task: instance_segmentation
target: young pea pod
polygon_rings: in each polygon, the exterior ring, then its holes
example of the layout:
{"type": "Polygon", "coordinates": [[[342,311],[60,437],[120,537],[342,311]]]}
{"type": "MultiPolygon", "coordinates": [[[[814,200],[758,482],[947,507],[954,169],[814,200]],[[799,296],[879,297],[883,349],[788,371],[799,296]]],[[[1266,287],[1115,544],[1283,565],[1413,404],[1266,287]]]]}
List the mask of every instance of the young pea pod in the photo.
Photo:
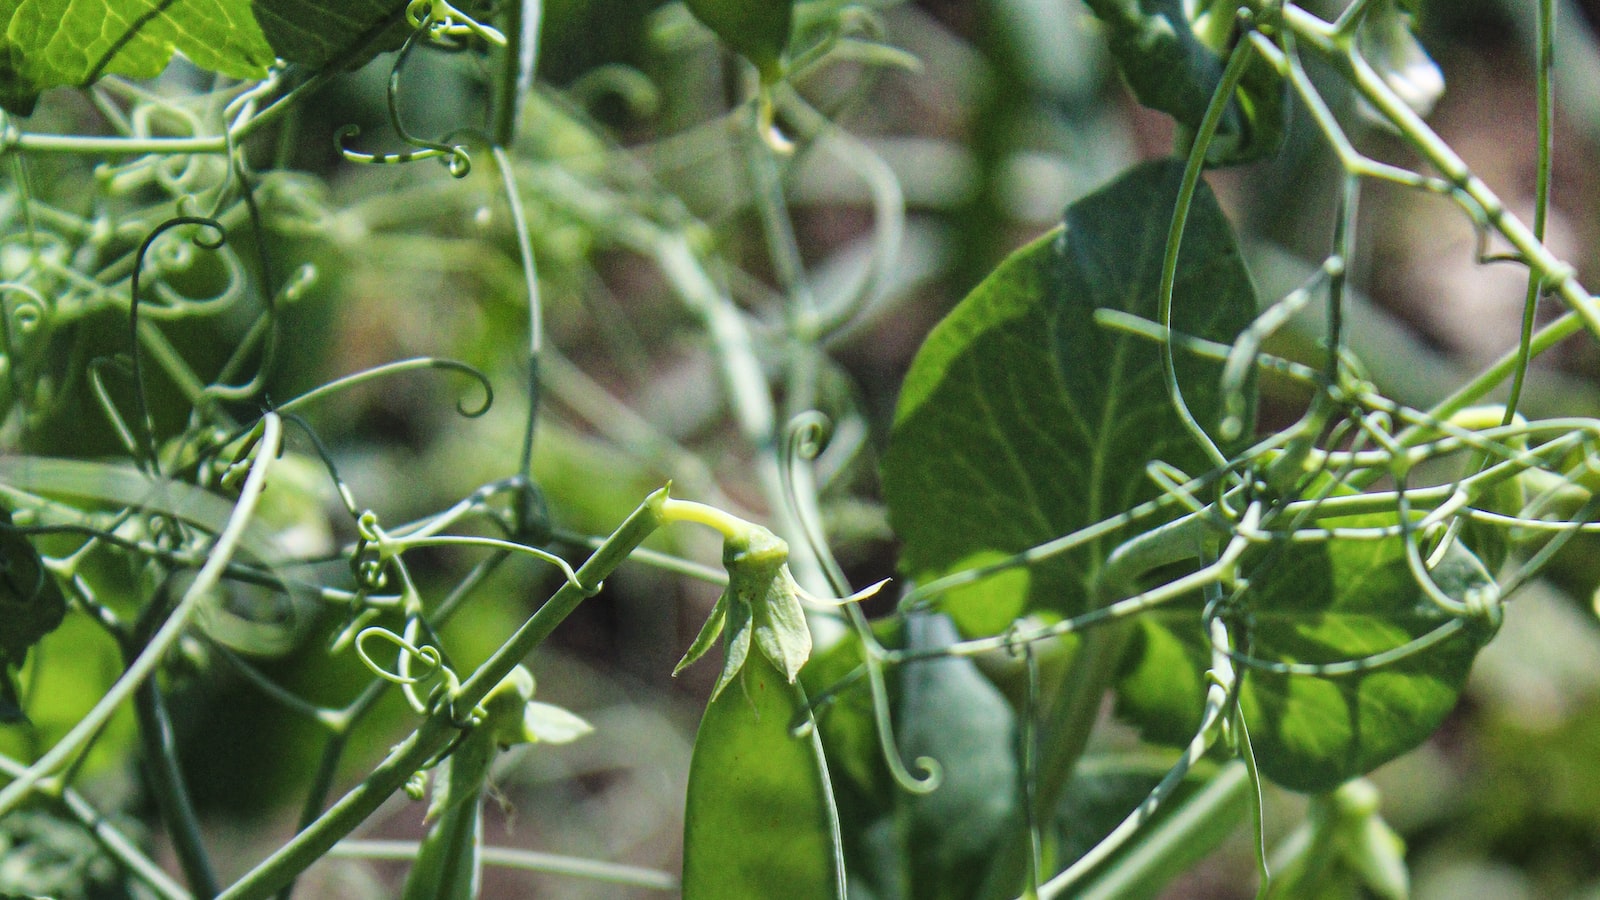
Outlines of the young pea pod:
{"type": "Polygon", "coordinates": [[[742,668],[741,685],[721,693],[708,705],[697,735],[689,774],[684,839],[683,896],[700,900],[741,900],[754,897],[841,898],[845,896],[840,832],[826,762],[814,727],[797,737],[789,729],[798,721],[812,725],[802,687],[786,678],[763,653],[752,653],[742,668]]]}
{"type": "Polygon", "coordinates": [[[784,58],[791,36],[794,0],[686,0],[689,10],[728,46],[755,65],[763,83],[770,84],[779,80],[783,73],[784,58]]]}

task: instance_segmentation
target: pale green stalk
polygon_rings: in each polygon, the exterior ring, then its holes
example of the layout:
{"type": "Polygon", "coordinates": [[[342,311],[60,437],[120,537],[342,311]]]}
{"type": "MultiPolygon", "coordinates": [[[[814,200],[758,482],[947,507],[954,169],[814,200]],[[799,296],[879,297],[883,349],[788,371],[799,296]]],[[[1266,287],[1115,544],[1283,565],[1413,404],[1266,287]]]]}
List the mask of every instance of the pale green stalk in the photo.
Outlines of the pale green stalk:
{"type": "Polygon", "coordinates": [[[1337,33],[1328,23],[1290,3],[1282,6],[1282,21],[1301,40],[1334,67],[1433,167],[1481,208],[1489,224],[1505,238],[1529,266],[1532,276],[1556,292],[1590,332],[1600,338],[1600,307],[1578,279],[1574,268],[1555,256],[1529,228],[1520,221],[1437,133],[1410,108],[1355,49],[1353,35],[1337,33]]]}
{"type": "MultiPolygon", "coordinates": [[[[481,861],[483,865],[527,871],[570,876],[628,887],[675,892],[680,888],[677,878],[665,872],[608,862],[506,847],[487,846],[481,849],[481,861]]],[[[345,840],[335,845],[327,855],[332,858],[384,860],[411,860],[417,857],[421,847],[415,842],[376,840],[345,840]]]]}

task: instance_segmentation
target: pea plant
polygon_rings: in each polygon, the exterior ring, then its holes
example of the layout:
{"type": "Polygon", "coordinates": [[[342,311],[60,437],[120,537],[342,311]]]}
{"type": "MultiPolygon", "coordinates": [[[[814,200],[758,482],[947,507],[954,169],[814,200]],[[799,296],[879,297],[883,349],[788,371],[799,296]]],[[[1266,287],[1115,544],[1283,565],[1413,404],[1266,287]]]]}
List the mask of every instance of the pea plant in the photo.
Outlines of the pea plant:
{"type": "Polygon", "coordinates": [[[920,344],[890,417],[878,420],[835,351],[843,335],[893,313],[904,282],[907,186],[877,145],[842,124],[862,85],[920,64],[895,38],[895,0],[711,0],[624,4],[652,43],[653,69],[603,64],[551,81],[548,27],[598,27],[605,5],[429,0],[28,0],[0,4],[0,575],[0,893],[34,896],[285,897],[330,860],[394,861],[405,898],[491,896],[498,869],[537,870],[592,896],[967,898],[1153,896],[1224,842],[1248,834],[1260,897],[1408,896],[1405,847],[1366,775],[1426,743],[1455,708],[1476,655],[1499,632],[1509,601],[1595,525],[1600,420],[1524,408],[1538,386],[1534,360],[1571,336],[1600,337],[1600,305],[1546,241],[1553,151],[1554,0],[1536,4],[1537,199],[1525,223],[1427,122],[1444,80],[1414,33],[1414,1],[1088,0],[1084,19],[1137,102],[1172,121],[1172,153],[1112,173],[979,281],[920,344]],[[656,739],[617,733],[597,710],[535,689],[562,654],[561,628],[622,591],[657,625],[674,583],[704,583],[720,595],[682,637],[662,626],[639,664],[685,674],[703,705],[669,847],[682,866],[498,847],[485,822],[515,769],[576,746],[656,739]],[[1386,394],[1348,338],[1363,196],[1376,190],[1436,197],[1475,231],[1479,258],[1527,270],[1521,341],[1430,406],[1386,394]],[[1323,258],[1283,295],[1259,293],[1237,230],[1209,183],[1231,166],[1261,180],[1296,129],[1338,162],[1325,216],[1323,258]],[[298,750],[264,775],[260,758],[210,759],[232,785],[266,778],[297,811],[290,829],[238,851],[209,828],[195,765],[211,737],[189,712],[223,684],[232,703],[294,731],[298,750]],[[865,233],[824,264],[808,258],[805,167],[821,165],[867,214],[865,233]],[[895,579],[853,584],[863,548],[893,534],[895,579]],[[1310,797],[1299,824],[1270,822],[1278,788],[1310,797]],[[363,829],[404,818],[411,840],[369,839],[363,829]],[[623,310],[612,287],[631,279],[646,299],[623,310]],[[690,377],[695,391],[645,387],[690,377]],[[383,440],[414,450],[378,459],[383,440]]]}

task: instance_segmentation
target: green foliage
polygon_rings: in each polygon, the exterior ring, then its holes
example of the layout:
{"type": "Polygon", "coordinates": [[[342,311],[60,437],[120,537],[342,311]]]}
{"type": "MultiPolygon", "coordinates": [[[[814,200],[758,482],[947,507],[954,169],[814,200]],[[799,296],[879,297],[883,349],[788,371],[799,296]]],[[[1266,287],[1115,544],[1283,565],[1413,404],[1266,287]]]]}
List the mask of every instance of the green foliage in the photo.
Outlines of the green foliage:
{"type": "Polygon", "coordinates": [[[789,43],[794,17],[794,0],[686,0],[689,10],[727,45],[750,61],[758,70],[764,82],[776,82],[782,77],[785,54],[789,43]]]}
{"type": "Polygon", "coordinates": [[[433,791],[425,818],[432,824],[405,883],[404,900],[471,900],[477,896],[481,882],[482,799],[490,773],[490,764],[498,751],[516,744],[534,742],[566,744],[593,730],[585,721],[560,708],[532,700],[536,684],[530,672],[519,665],[484,697],[471,728],[434,775],[433,791]]]}
{"type": "MultiPolygon", "coordinates": [[[[1453,708],[1479,645],[1463,630],[1436,647],[1389,664],[1334,677],[1250,670],[1241,688],[1239,702],[1262,774],[1285,786],[1308,792],[1327,792],[1412,749],[1429,737],[1453,708]]],[[[1384,541],[1334,540],[1267,550],[1243,567],[1250,586],[1237,600],[1250,655],[1271,663],[1329,665],[1387,654],[1442,627],[1452,619],[1427,600],[1407,564],[1403,542],[1397,538],[1384,541]]],[[[1182,605],[1145,616],[1118,690],[1118,710],[1152,740],[1179,745],[1189,739],[1198,723],[1210,648],[1196,625],[1202,614],[1196,605],[1182,605]]],[[[1493,584],[1480,563],[1458,544],[1432,573],[1441,590],[1458,601],[1493,584]]],[[[1330,527],[1374,527],[1387,523],[1382,515],[1325,522],[1330,527]]]]}
{"type": "MultiPolygon", "coordinates": [[[[123,661],[116,646],[83,616],[70,616],[31,649],[29,664],[18,684],[28,725],[0,730],[0,752],[33,762],[43,750],[61,739],[97,703],[122,670],[123,661]]],[[[87,773],[101,772],[118,764],[136,741],[132,711],[125,708],[114,716],[82,764],[87,773]]]]}
{"type": "Polygon", "coordinates": [[[29,649],[60,625],[66,615],[66,603],[58,585],[46,570],[37,550],[15,530],[9,513],[0,509],[0,723],[11,723],[26,720],[11,672],[24,663],[29,649]]]}
{"type": "MultiPolygon", "coordinates": [[[[846,692],[820,714],[821,731],[838,803],[852,896],[956,898],[975,896],[1003,837],[1015,829],[1021,799],[1016,761],[1017,717],[1005,698],[972,661],[959,658],[937,658],[894,670],[889,688],[895,720],[906,723],[895,751],[922,762],[937,761],[940,776],[936,790],[913,793],[901,788],[885,766],[874,729],[872,710],[858,692],[846,692]],[[954,817],[963,823],[959,830],[947,827],[954,817]]],[[[910,617],[896,633],[881,635],[911,651],[936,650],[957,636],[945,616],[924,614],[910,617]]],[[[803,674],[806,685],[824,686],[836,683],[861,656],[861,643],[848,639],[808,666],[803,674]]]]}
{"type": "Polygon", "coordinates": [[[115,862],[77,823],[41,810],[27,810],[6,817],[0,829],[0,894],[10,897],[48,897],[63,900],[92,900],[100,897],[125,895],[130,888],[115,862]]]}
{"type": "Polygon", "coordinates": [[[1465,814],[1497,849],[1560,817],[1582,834],[1589,732],[1562,720],[1600,691],[1600,641],[1580,628],[1547,629],[1522,656],[1589,675],[1491,713],[1489,738],[1469,737],[1507,664],[1473,667],[1517,591],[1579,580],[1599,511],[1600,402],[1530,363],[1582,330],[1600,337],[1600,304],[1549,246],[1553,2],[1537,12],[1538,165],[1531,226],[1426,123],[1443,78],[1414,33],[1411,0],[1355,0],[1333,21],[1290,1],[1106,0],[925,5],[881,0],[488,3],[435,0],[18,0],[0,4],[0,642],[0,893],[262,900],[332,856],[408,860],[405,897],[477,897],[488,863],[700,897],[1152,898],[1196,864],[1250,880],[1228,837],[1253,825],[1262,897],[1406,896],[1430,822],[1380,811],[1378,793],[1462,795],[1383,766],[1485,766],[1547,781],[1549,792],[1480,787],[1465,814]],[[1529,274],[1519,347],[1448,392],[1378,382],[1434,359],[1402,342],[1369,371],[1371,311],[1355,289],[1386,285],[1404,244],[1381,226],[1391,196],[1423,196],[1529,274]],[[907,296],[968,294],[917,349],[891,419],[881,385],[917,338],[893,313],[907,296]],[[513,807],[533,794],[540,849],[485,845],[486,795],[513,807]],[[1148,120],[1126,124],[1109,61],[1141,102],[1175,120],[1174,158],[1138,163],[1148,120]],[[399,789],[422,800],[420,842],[350,839],[399,789]],[[1282,240],[1313,260],[1298,286],[1257,292],[1243,260],[1282,240]],[[211,824],[257,817],[275,830],[259,859],[242,859],[211,824]],[[1465,753],[1411,755],[1454,714],[1465,753]],[[345,138],[386,115],[389,153],[352,149],[345,138]],[[895,570],[903,595],[881,603],[849,581],[895,570]],[[707,65],[709,31],[760,75],[707,65]],[[147,83],[179,55],[216,77],[147,83]],[[596,857],[678,847],[684,856],[639,867],[596,857]],[[983,251],[1022,232],[1037,236],[994,268],[983,251]],[[714,606],[672,591],[685,577],[717,586],[714,606]],[[295,836],[276,843],[283,802],[300,809],[295,836]],[[680,706],[706,704],[691,752],[680,706]],[[1208,180],[1206,168],[1269,158],[1273,163],[1208,180]]]}
{"type": "Polygon", "coordinates": [[[251,0],[251,10],[276,55],[286,61],[318,68],[333,64],[355,69],[378,54],[398,47],[410,30],[401,14],[410,4],[405,0],[251,0]]]}
{"type": "MultiPolygon", "coordinates": [[[[1015,553],[1099,522],[1159,493],[1144,471],[1157,458],[1191,473],[1207,468],[1206,454],[1190,438],[1164,392],[1159,346],[1096,324],[1096,309],[1115,309],[1154,318],[1166,235],[1183,166],[1168,160],[1144,164],[1068,209],[1064,225],[1013,254],[931,333],[906,376],[884,465],[884,489],[891,522],[905,543],[903,567],[920,582],[1015,553]]],[[[1173,329],[1229,343],[1248,323],[1257,304],[1230,227],[1203,185],[1190,212],[1174,283],[1173,329]]],[[[941,605],[968,634],[998,634],[1018,616],[1038,612],[1066,618],[1088,610],[1109,536],[1026,568],[1026,585],[965,587],[942,598],[941,605]]],[[[1175,360],[1186,403],[1200,422],[1216,423],[1222,412],[1216,364],[1184,355],[1175,360]]]]}
{"type": "Polygon", "coordinates": [[[165,69],[174,52],[180,52],[201,67],[235,78],[248,79],[263,77],[275,51],[256,22],[249,0],[103,0],[17,0],[0,7],[0,108],[25,116],[31,113],[41,91],[65,85],[86,86],[109,74],[149,79],[165,69]]]}
{"type": "MultiPolygon", "coordinates": [[[[1109,48],[1133,91],[1142,104],[1167,114],[1191,130],[1199,128],[1205,108],[1220,85],[1223,69],[1220,55],[1234,45],[1229,16],[1235,4],[1215,4],[1199,18],[1205,21],[1191,21],[1186,11],[1202,5],[1180,0],[1087,0],[1088,5],[1107,26],[1109,48]]],[[[1218,140],[1208,149],[1208,160],[1216,164],[1236,164],[1272,156],[1280,146],[1288,123],[1287,85],[1263,60],[1255,59],[1246,71],[1220,126],[1218,140]]]]}

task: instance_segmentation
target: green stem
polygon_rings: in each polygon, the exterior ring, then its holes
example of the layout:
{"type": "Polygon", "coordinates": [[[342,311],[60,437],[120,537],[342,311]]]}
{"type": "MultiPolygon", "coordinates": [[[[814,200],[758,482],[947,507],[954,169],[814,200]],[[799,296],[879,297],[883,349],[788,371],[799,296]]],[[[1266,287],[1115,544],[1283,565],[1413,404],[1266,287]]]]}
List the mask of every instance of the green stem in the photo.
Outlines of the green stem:
{"type": "Polygon", "coordinates": [[[1249,767],[1245,762],[1235,761],[1225,765],[1193,795],[1175,804],[1169,816],[1142,830],[1136,845],[1114,865],[1081,887],[1077,900],[1112,900],[1133,896],[1150,896],[1190,865],[1197,856],[1196,848],[1209,848],[1215,845],[1219,822],[1231,826],[1248,808],[1252,787],[1249,767]]]}
{"type": "MultiPolygon", "coordinates": [[[[1533,231],[1535,238],[1542,242],[1546,234],[1551,178],[1553,118],[1552,92],[1554,0],[1539,0],[1537,19],[1536,77],[1537,81],[1537,132],[1538,150],[1535,206],[1533,231]]],[[[1502,424],[1510,424],[1515,417],[1532,357],[1531,346],[1538,301],[1543,292],[1544,282],[1537,273],[1530,271],[1521,327],[1518,360],[1502,424]]]]}
{"type": "MultiPolygon", "coordinates": [[[[485,847],[480,851],[483,865],[583,878],[590,880],[650,890],[677,891],[680,886],[676,878],[665,872],[596,860],[504,847],[485,847]]],[[[332,858],[408,861],[416,859],[420,848],[416,842],[381,840],[345,840],[335,845],[327,855],[332,858]]]]}
{"type": "Polygon", "coordinates": [[[204,844],[199,823],[178,763],[176,740],[158,685],[152,680],[141,685],[134,698],[145,759],[144,768],[160,817],[164,822],[180,865],[194,895],[205,900],[214,897],[220,888],[204,844]]]}
{"type": "Polygon", "coordinates": [[[661,504],[661,515],[664,523],[695,523],[711,527],[720,533],[726,541],[738,541],[746,539],[754,525],[740,518],[715,507],[694,501],[680,500],[668,498],[661,504]]]}
{"type": "Polygon", "coordinates": [[[445,749],[458,732],[456,710],[470,710],[559,625],[628,555],[662,523],[661,507],[668,498],[664,488],[650,495],[577,571],[578,580],[567,582],[462,685],[450,703],[441,705],[368,776],[317,819],[220,895],[223,900],[256,900],[272,894],[321,857],[358,826],[419,769],[445,749]]]}
{"type": "MultiPolygon", "coordinates": [[[[316,821],[332,788],[344,750],[356,725],[369,713],[384,695],[388,686],[386,681],[374,678],[357,697],[341,710],[318,718],[329,726],[332,735],[324,748],[303,805],[297,830],[304,830],[316,821]]],[[[428,623],[435,628],[442,627],[472,592],[509,557],[509,552],[498,550],[480,562],[456,585],[439,605],[428,623]]],[[[293,891],[292,877],[278,892],[278,900],[289,900],[293,891]]]]}
{"type": "MultiPolygon", "coordinates": [[[[1040,821],[1048,821],[1086,747],[1104,697],[1116,679],[1120,658],[1133,632],[1133,620],[1124,618],[1085,632],[1063,682],[1064,687],[1051,703],[1045,720],[1036,727],[1043,752],[1039,783],[1034,790],[1034,802],[1040,821]]],[[[1138,594],[1138,580],[1149,571],[1199,556],[1211,533],[1203,519],[1191,516],[1145,532],[1127,542],[1110,555],[1096,583],[1094,609],[1106,609],[1118,601],[1138,594]]],[[[1015,897],[1032,855],[1033,835],[1021,830],[1012,833],[986,880],[983,897],[1015,897]]]]}
{"type": "Polygon", "coordinates": [[[1323,58],[1379,112],[1423,158],[1482,210],[1488,223],[1510,243],[1538,281],[1554,290],[1591,333],[1600,336],[1600,307],[1578,279],[1573,267],[1556,257],[1529,228],[1520,221],[1437,133],[1389,87],[1356,50],[1351,36],[1336,34],[1328,23],[1290,3],[1282,7],[1282,22],[1323,58]]]}
{"type": "Polygon", "coordinates": [[[1037,895],[1044,900],[1065,895],[1076,888],[1081,880],[1112,856],[1149,821],[1164,800],[1172,794],[1220,735],[1225,714],[1235,701],[1234,692],[1237,684],[1231,659],[1225,651],[1232,645],[1220,620],[1212,619],[1210,625],[1213,643],[1212,660],[1204,710],[1200,726],[1178,761],[1144,801],[1091,850],[1041,887],[1037,895]]]}
{"type": "MultiPolygon", "coordinates": [[[[1211,98],[1188,154],[1166,241],[1158,293],[1159,310],[1157,319],[1164,328],[1172,329],[1172,309],[1180,249],[1190,207],[1197,188],[1207,151],[1253,54],[1251,42],[1241,40],[1231,54],[1220,81],[1211,98]]],[[[1227,459],[1196,420],[1186,404],[1177,377],[1174,346],[1165,341],[1162,345],[1162,358],[1166,389],[1176,412],[1196,443],[1217,466],[1227,466],[1227,459]]]]}

